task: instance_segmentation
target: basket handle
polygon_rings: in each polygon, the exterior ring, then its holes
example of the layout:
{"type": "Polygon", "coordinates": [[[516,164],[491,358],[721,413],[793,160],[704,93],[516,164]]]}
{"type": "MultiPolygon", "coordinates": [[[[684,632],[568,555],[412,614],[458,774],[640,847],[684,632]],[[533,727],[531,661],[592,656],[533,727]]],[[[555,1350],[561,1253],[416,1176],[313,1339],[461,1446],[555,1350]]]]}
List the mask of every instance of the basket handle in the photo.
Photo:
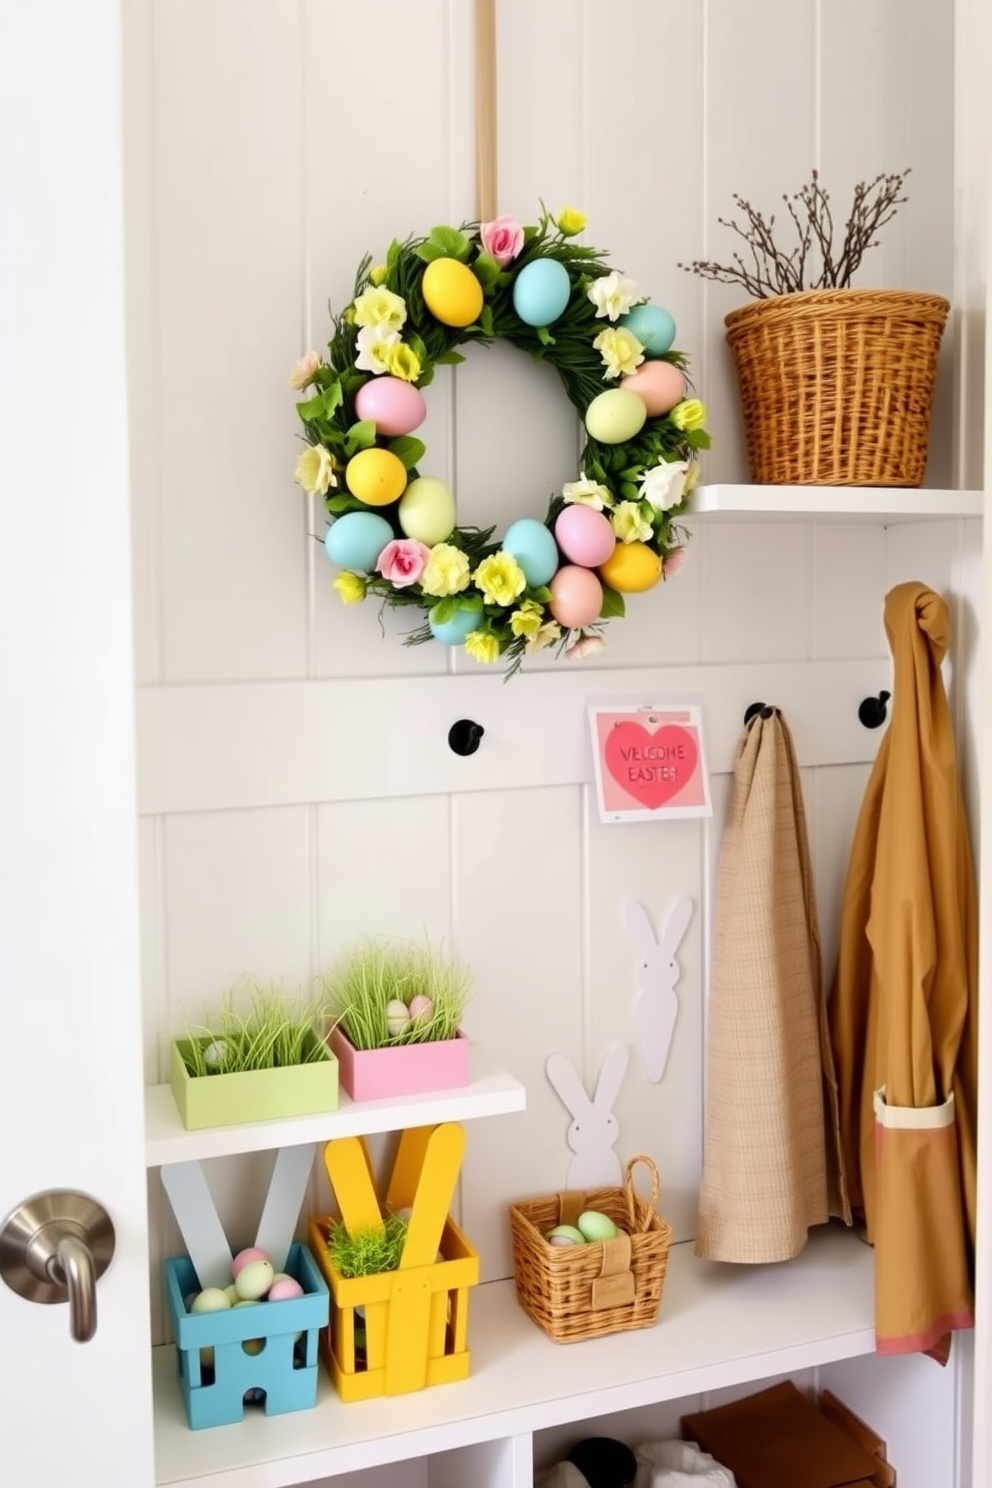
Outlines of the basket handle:
{"type": "Polygon", "coordinates": [[[645,1233],[649,1230],[653,1216],[658,1216],[658,1205],[660,1200],[661,1188],[660,1174],[654,1161],[648,1155],[640,1154],[629,1159],[625,1168],[625,1192],[628,1215],[632,1233],[645,1233]],[[639,1199],[634,1190],[633,1181],[634,1170],[638,1164],[644,1165],[650,1174],[651,1184],[650,1202],[639,1199]],[[638,1204],[642,1206],[643,1222],[639,1223],[638,1204]]]}

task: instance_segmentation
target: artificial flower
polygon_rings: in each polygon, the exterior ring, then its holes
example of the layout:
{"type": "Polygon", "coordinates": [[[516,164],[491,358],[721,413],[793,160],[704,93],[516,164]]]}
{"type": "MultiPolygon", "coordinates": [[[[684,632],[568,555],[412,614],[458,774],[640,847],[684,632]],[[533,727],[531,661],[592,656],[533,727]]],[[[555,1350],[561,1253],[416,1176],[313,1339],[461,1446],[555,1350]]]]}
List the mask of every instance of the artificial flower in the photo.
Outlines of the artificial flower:
{"type": "Polygon", "coordinates": [[[606,370],[604,374],[605,379],[610,380],[633,373],[644,360],[644,349],[642,343],[628,330],[622,327],[607,327],[594,338],[593,347],[601,354],[606,370]]]}
{"type": "Polygon", "coordinates": [[[523,570],[511,554],[501,550],[482,561],[471,577],[482,593],[486,602],[493,605],[508,606],[526,589],[526,578],[523,570]]]}
{"type": "Polygon", "coordinates": [[[431,555],[427,545],[413,539],[393,539],[382,551],[376,565],[376,571],[396,588],[407,587],[419,580],[431,555]]]}
{"type": "Polygon", "coordinates": [[[578,661],[605,652],[607,644],[603,637],[593,634],[583,634],[578,641],[567,647],[564,654],[567,660],[578,661]]]}
{"type": "Polygon", "coordinates": [[[421,587],[424,593],[433,597],[442,598],[456,594],[464,590],[470,582],[469,559],[463,551],[447,543],[439,543],[430,550],[430,556],[420,579],[421,587]]]}
{"type": "Polygon", "coordinates": [[[338,482],[334,472],[332,455],[323,445],[310,446],[299,455],[295,468],[295,479],[309,495],[324,496],[329,488],[337,486],[338,482]]]}
{"type": "Polygon", "coordinates": [[[568,237],[577,235],[585,229],[588,220],[586,214],[570,207],[565,207],[559,212],[556,222],[559,230],[563,236],[568,237]]]}
{"type": "Polygon", "coordinates": [[[602,511],[606,507],[613,507],[614,497],[606,486],[589,479],[582,470],[579,481],[564,484],[561,492],[563,500],[567,503],[577,503],[587,505],[598,511],[602,511]]]}
{"type": "Polygon", "coordinates": [[[594,279],[587,290],[587,296],[596,307],[596,318],[608,317],[610,321],[615,322],[643,298],[635,281],[618,271],[612,271],[607,274],[594,279]]]}
{"type": "Polygon", "coordinates": [[[314,350],[310,350],[294,364],[288,381],[289,387],[297,391],[302,391],[312,382],[315,374],[320,365],[320,354],[314,350]]]}
{"type": "Polygon", "coordinates": [[[375,374],[381,374],[389,371],[389,352],[399,341],[399,332],[379,326],[365,326],[359,330],[357,338],[358,353],[355,364],[357,369],[369,371],[375,374]]]}
{"type": "Polygon", "coordinates": [[[556,621],[552,620],[544,623],[541,628],[528,638],[526,642],[526,652],[531,653],[539,651],[559,640],[561,636],[561,625],[556,621]]]}
{"type": "Polygon", "coordinates": [[[700,468],[698,463],[694,461],[690,464],[683,488],[683,499],[689,495],[695,488],[699,481],[700,475],[700,468]]]}
{"type": "Polygon", "coordinates": [[[416,382],[420,375],[422,370],[419,356],[412,348],[402,342],[391,346],[385,356],[389,372],[394,376],[410,383],[416,382]]]}
{"type": "Polygon", "coordinates": [[[372,285],[379,288],[384,282],[388,273],[388,268],[386,264],[381,263],[372,267],[369,272],[369,278],[372,285]]]}
{"type": "Polygon", "coordinates": [[[499,641],[495,635],[487,631],[473,631],[468,634],[465,641],[465,649],[467,653],[480,663],[488,665],[493,663],[498,659],[500,651],[499,641]]]}
{"type": "Polygon", "coordinates": [[[637,541],[648,541],[654,532],[651,523],[644,518],[640,503],[632,501],[622,501],[616,506],[611,515],[612,527],[619,542],[627,544],[637,541]]]}
{"type": "Polygon", "coordinates": [[[506,266],[518,256],[524,245],[523,227],[511,216],[500,216],[495,219],[480,226],[479,237],[482,247],[496,262],[501,268],[506,266]]]}
{"type": "Polygon", "coordinates": [[[705,423],[707,414],[705,406],[698,398],[684,400],[676,405],[670,412],[669,416],[673,424],[681,431],[694,431],[702,428],[705,423]]]}
{"type": "Polygon", "coordinates": [[[657,510],[664,511],[678,506],[684,498],[688,463],[684,461],[661,461],[645,471],[638,490],[640,497],[650,502],[657,510]]]}
{"type": "Polygon", "coordinates": [[[665,555],[663,561],[663,578],[674,578],[682,567],[687,556],[687,548],[683,545],[675,548],[665,555]]]}
{"type": "Polygon", "coordinates": [[[333,587],[339,594],[343,603],[347,605],[359,602],[365,598],[367,587],[366,582],[361,576],[349,571],[344,571],[334,580],[333,587]]]}
{"type": "Polygon", "coordinates": [[[514,610],[510,617],[510,627],[514,637],[531,637],[541,628],[542,622],[543,606],[532,600],[525,600],[518,609],[514,610]]]}
{"type": "Polygon", "coordinates": [[[402,297],[381,286],[372,286],[357,297],[353,306],[354,323],[360,327],[378,326],[388,330],[400,331],[407,318],[407,305],[402,297]]]}

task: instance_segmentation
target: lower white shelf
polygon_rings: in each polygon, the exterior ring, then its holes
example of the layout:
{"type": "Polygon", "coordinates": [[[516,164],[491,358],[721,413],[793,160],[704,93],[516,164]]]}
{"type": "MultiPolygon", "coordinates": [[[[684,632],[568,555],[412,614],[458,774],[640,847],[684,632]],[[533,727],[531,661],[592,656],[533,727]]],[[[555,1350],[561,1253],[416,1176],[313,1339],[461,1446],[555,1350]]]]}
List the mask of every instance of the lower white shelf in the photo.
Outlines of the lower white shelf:
{"type": "Polygon", "coordinates": [[[156,1483],[218,1488],[283,1488],[383,1463],[411,1459],[705,1391],[873,1352],[873,1254],[851,1232],[833,1225],[816,1232],[798,1259],[776,1266],[733,1267],[696,1260],[690,1243],[672,1248],[658,1324],[570,1346],[548,1340],[516,1304],[512,1280],[475,1288],[470,1305],[471,1376],[468,1380],[407,1395],[344,1405],[322,1371],[317,1407],[313,1410],[269,1418],[249,1412],[241,1424],[194,1432],[187,1427],[177,1382],[174,1348],[154,1350],[156,1483]]]}

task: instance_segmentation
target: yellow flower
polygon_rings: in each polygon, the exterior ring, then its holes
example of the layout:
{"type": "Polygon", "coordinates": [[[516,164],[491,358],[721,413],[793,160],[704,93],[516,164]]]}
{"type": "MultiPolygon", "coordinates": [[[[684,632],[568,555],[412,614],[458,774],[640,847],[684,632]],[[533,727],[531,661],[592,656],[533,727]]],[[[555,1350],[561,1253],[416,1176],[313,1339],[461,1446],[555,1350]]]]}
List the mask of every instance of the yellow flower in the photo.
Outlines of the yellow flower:
{"type": "Polygon", "coordinates": [[[639,502],[623,501],[617,505],[612,514],[612,526],[618,541],[624,544],[651,539],[653,530],[651,524],[645,520],[639,502]]]}
{"type": "Polygon", "coordinates": [[[379,288],[384,282],[388,271],[386,264],[377,264],[370,269],[369,276],[372,285],[379,288]]]}
{"type": "Polygon", "coordinates": [[[557,225],[563,236],[569,237],[579,234],[585,229],[588,220],[586,214],[570,207],[564,207],[560,212],[557,218],[557,225]]]}
{"type": "Polygon", "coordinates": [[[531,653],[539,651],[559,640],[561,636],[561,627],[558,622],[553,620],[543,624],[540,629],[527,639],[526,652],[531,653]]]}
{"type": "Polygon", "coordinates": [[[608,380],[633,373],[644,360],[644,347],[633,333],[622,327],[607,327],[596,336],[593,343],[594,348],[600,352],[606,369],[604,377],[608,380]]]}
{"type": "Polygon", "coordinates": [[[542,622],[543,606],[532,600],[526,600],[520,607],[511,614],[510,619],[511,631],[515,637],[530,637],[534,635],[540,630],[542,622]]]}
{"type": "Polygon", "coordinates": [[[422,369],[420,359],[412,348],[403,343],[398,343],[388,348],[384,355],[388,370],[392,375],[413,384],[419,378],[422,369]]]}
{"type": "Polygon", "coordinates": [[[370,287],[355,299],[353,307],[354,323],[359,326],[380,326],[386,329],[399,331],[405,323],[407,316],[407,307],[402,297],[383,287],[370,287]]]}
{"type": "Polygon", "coordinates": [[[309,447],[301,453],[296,462],[295,479],[308,494],[323,496],[329,488],[338,484],[333,467],[333,461],[329,451],[322,444],[309,447]]]}
{"type": "Polygon", "coordinates": [[[693,462],[690,466],[684,482],[682,495],[683,499],[694,490],[699,481],[700,473],[700,468],[697,462],[693,462]]]}
{"type": "Polygon", "coordinates": [[[352,604],[362,601],[366,595],[366,581],[356,574],[349,571],[344,571],[334,580],[333,587],[339,594],[344,604],[352,604]]]}
{"type": "Polygon", "coordinates": [[[483,560],[472,576],[488,604],[507,606],[521,594],[526,586],[525,574],[513,556],[501,550],[483,560]]]}
{"type": "Polygon", "coordinates": [[[670,417],[673,424],[679,429],[685,431],[693,431],[702,428],[705,422],[707,414],[705,406],[699,399],[688,399],[679,403],[671,410],[670,417]]]}
{"type": "Polygon", "coordinates": [[[469,560],[464,552],[447,543],[439,543],[433,547],[420,579],[420,587],[426,595],[441,598],[456,594],[464,590],[469,584],[469,560]]]}
{"type": "Polygon", "coordinates": [[[496,636],[489,632],[479,631],[473,631],[468,634],[465,641],[465,649],[467,653],[480,663],[488,665],[494,663],[498,658],[500,653],[499,642],[496,636]]]}

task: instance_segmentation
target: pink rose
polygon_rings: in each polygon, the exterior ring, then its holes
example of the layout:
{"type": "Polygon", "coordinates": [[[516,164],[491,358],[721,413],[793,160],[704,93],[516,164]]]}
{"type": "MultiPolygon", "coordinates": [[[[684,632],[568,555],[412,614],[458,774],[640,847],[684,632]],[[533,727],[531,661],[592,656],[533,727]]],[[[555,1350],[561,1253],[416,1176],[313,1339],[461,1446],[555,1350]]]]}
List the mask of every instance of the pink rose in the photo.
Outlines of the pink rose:
{"type": "Polygon", "coordinates": [[[510,216],[500,216],[490,222],[481,224],[479,234],[482,246],[502,269],[520,254],[524,244],[524,232],[520,224],[510,216]]]}
{"type": "Polygon", "coordinates": [[[682,567],[687,556],[687,550],[683,545],[670,550],[663,558],[663,577],[673,579],[682,567]]]}
{"type": "Polygon", "coordinates": [[[419,541],[408,539],[395,539],[386,545],[379,557],[376,567],[377,572],[396,588],[406,587],[419,580],[430,556],[430,549],[419,541]]]}

